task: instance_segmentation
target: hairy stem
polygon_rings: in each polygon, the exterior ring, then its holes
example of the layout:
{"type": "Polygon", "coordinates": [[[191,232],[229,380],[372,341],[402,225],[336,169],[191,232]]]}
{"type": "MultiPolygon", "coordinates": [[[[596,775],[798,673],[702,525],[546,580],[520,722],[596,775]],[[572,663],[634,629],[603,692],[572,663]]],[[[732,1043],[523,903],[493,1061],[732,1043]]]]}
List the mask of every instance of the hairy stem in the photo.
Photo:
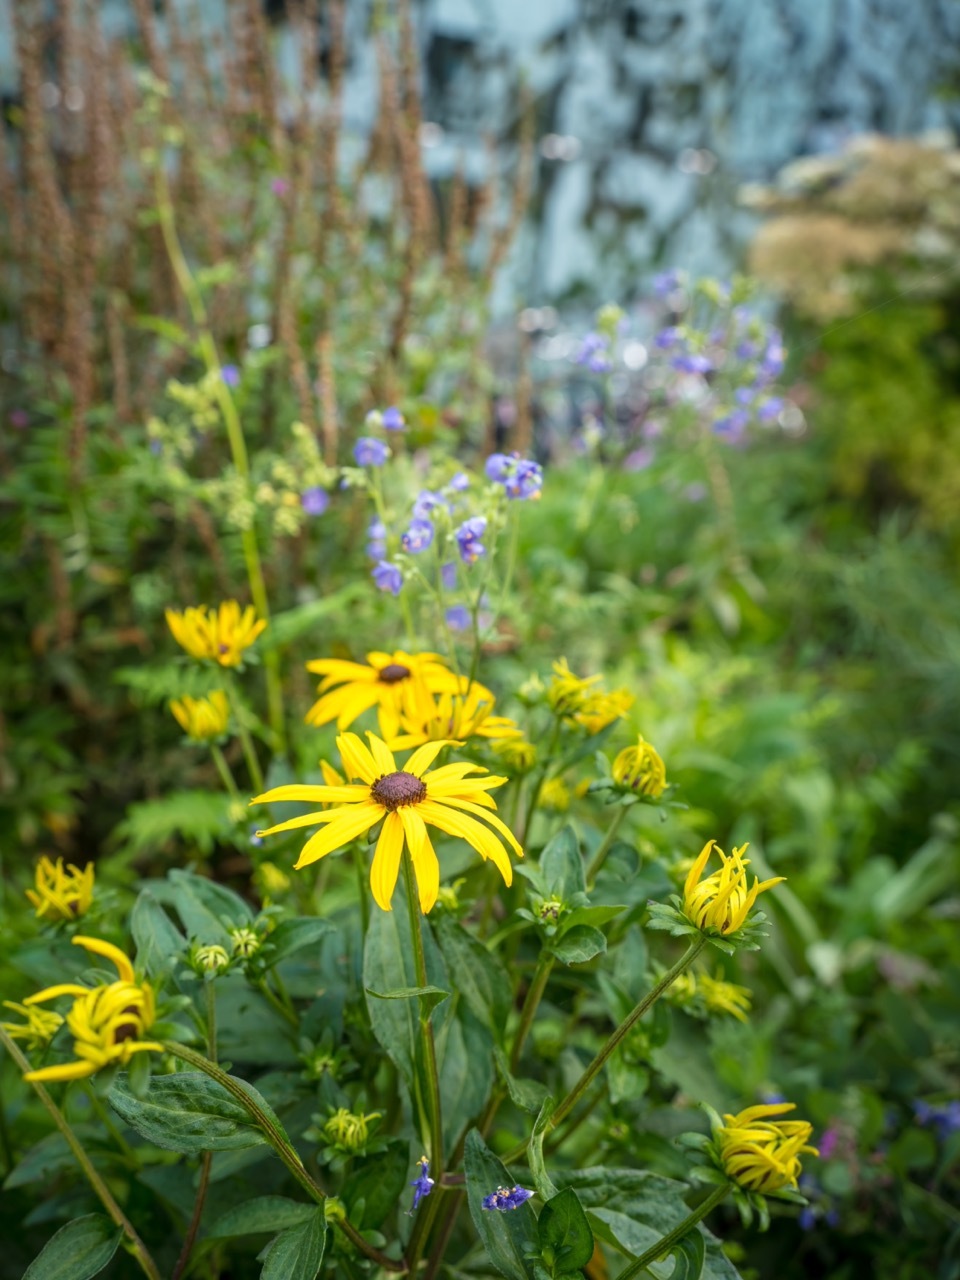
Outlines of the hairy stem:
{"type": "Polygon", "coordinates": [[[595,878],[603,865],[628,810],[625,806],[619,806],[615,815],[586,872],[586,881],[588,888],[592,888],[595,878]]]}
{"type": "Polygon", "coordinates": [[[725,1198],[730,1189],[729,1183],[725,1183],[717,1186],[705,1200],[699,1205],[676,1227],[622,1271],[618,1275],[614,1280],[632,1280],[647,1268],[653,1262],[663,1257],[707,1215],[715,1207],[725,1198]]]}
{"type": "MultiPolygon", "coordinates": [[[[155,1262],[135,1229],[118,1204],[104,1181],[93,1165],[83,1146],[63,1114],[42,1084],[34,1081],[29,1082],[67,1143],[88,1180],[112,1221],[124,1232],[130,1243],[130,1248],[142,1270],[152,1280],[161,1280],[160,1273],[155,1262]]],[[[0,1041],[22,1072],[29,1072],[32,1066],[0,1024],[0,1041]]]]}
{"type": "Polygon", "coordinates": [[[521,1011],[520,1021],[512,1048],[510,1062],[511,1072],[516,1071],[524,1043],[534,1018],[551,973],[555,960],[553,955],[543,948],[540,953],[534,975],[526,994],[521,1011]]]}

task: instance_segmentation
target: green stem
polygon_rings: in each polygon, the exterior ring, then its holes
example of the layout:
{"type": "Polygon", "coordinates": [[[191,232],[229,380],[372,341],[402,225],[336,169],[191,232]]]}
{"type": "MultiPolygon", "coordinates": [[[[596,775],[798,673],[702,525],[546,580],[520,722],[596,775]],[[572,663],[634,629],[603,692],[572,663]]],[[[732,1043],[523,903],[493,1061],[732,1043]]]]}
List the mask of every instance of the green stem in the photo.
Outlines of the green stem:
{"type": "MultiPolygon", "coordinates": [[[[91,1162],[83,1146],[64,1116],[42,1084],[34,1081],[29,1082],[67,1143],[111,1219],[128,1237],[131,1249],[144,1273],[152,1280],[162,1280],[157,1266],[136,1230],[116,1201],[106,1184],[91,1162]]],[[[29,1072],[32,1066],[0,1024],[0,1041],[22,1072],[29,1072]]]]}
{"type": "MultiPolygon", "coordinates": [[[[429,1012],[425,1014],[420,1004],[420,1025],[426,1080],[426,1106],[421,1105],[421,1131],[426,1130],[429,1141],[431,1173],[437,1184],[442,1176],[443,1160],[443,1138],[439,1078],[433,1029],[429,1012]]],[[[404,881],[413,945],[418,986],[424,987],[428,985],[422,930],[422,923],[411,853],[405,848],[403,854],[404,881]]],[[[437,1213],[440,1196],[429,1197],[418,1213],[410,1239],[407,1254],[410,1273],[416,1275],[424,1243],[437,1213]]]]}
{"type": "Polygon", "coordinates": [[[235,803],[244,806],[230,767],[221,749],[214,741],[209,744],[211,754],[218,771],[221,780],[231,800],[235,803]]]}
{"type": "Polygon", "coordinates": [[[620,806],[611,823],[586,872],[586,880],[588,888],[592,888],[596,876],[603,865],[620,827],[626,815],[627,807],[620,806]]]}
{"type": "MultiPolygon", "coordinates": [[[[179,1280],[188,1264],[199,1229],[208,1189],[212,1158],[212,1152],[206,1150],[202,1155],[198,1185],[192,1214],[180,1253],[174,1268],[171,1280],[179,1280]]],[[[207,1053],[213,1063],[217,1062],[217,1030],[215,981],[206,982],[206,1023],[207,1053]]]]}
{"type": "Polygon", "coordinates": [[[556,958],[543,947],[540,953],[534,975],[526,994],[521,1012],[520,1021],[513,1044],[510,1061],[511,1071],[516,1071],[520,1058],[524,1042],[531,1026],[554,964],[556,958]]]}
{"type": "MultiPolygon", "coordinates": [[[[555,1128],[574,1107],[612,1054],[637,1023],[663,993],[692,963],[707,944],[707,937],[699,935],[680,958],[647,993],[611,1035],[551,1116],[549,1129],[555,1128]]],[[[510,1163],[520,1158],[528,1146],[529,1139],[504,1158],[504,1164],[510,1163]]]]}
{"type": "Polygon", "coordinates": [[[245,710],[238,694],[232,673],[228,673],[226,681],[228,697],[233,711],[233,715],[244,756],[253,786],[259,795],[264,789],[264,778],[250,733],[245,721],[245,710]]]}
{"type": "Polygon", "coordinates": [[[282,998],[272,991],[265,977],[256,982],[257,988],[272,1007],[294,1028],[299,1028],[299,1020],[294,1009],[284,1002],[282,998]]]}
{"type": "MultiPolygon", "coordinates": [[[[316,1203],[322,1206],[326,1200],[324,1192],[311,1177],[293,1146],[272,1119],[243,1087],[240,1081],[228,1074],[202,1054],[183,1044],[164,1041],[164,1050],[206,1074],[223,1088],[247,1110],[296,1181],[316,1203]]],[[[396,1272],[406,1270],[403,1265],[388,1257],[366,1241],[352,1224],[345,1220],[337,1223],[354,1245],[366,1256],[386,1270],[396,1272]]]]}
{"type": "Polygon", "coordinates": [[[717,1186],[705,1200],[699,1205],[679,1224],[659,1241],[618,1274],[615,1280],[633,1280],[653,1262],[664,1256],[725,1198],[731,1188],[728,1182],[717,1186]]]}
{"type": "MultiPolygon", "coordinates": [[[[199,350],[212,384],[226,429],[234,467],[245,483],[250,481],[250,468],[242,425],[230,390],[222,376],[220,360],[199,287],[186,259],[177,231],[174,207],[164,166],[161,159],[155,167],[155,188],[159,221],[164,242],[175,277],[188,305],[196,329],[199,350]]],[[[241,541],[252,599],[260,617],[269,622],[270,612],[255,528],[242,530],[241,541]]],[[[280,679],[279,654],[275,649],[267,649],[264,656],[270,724],[282,753],[286,750],[282,687],[280,679]]]]}
{"type": "Polygon", "coordinates": [[[537,775],[526,810],[523,834],[519,839],[522,846],[526,845],[541,790],[549,772],[551,760],[558,744],[562,723],[562,716],[555,715],[553,731],[546,751],[543,763],[537,775]]]}
{"type": "Polygon", "coordinates": [[[90,1084],[84,1081],[84,1090],[90,1102],[94,1112],[133,1169],[139,1170],[140,1163],[135,1152],[117,1128],[103,1104],[90,1084]]]}

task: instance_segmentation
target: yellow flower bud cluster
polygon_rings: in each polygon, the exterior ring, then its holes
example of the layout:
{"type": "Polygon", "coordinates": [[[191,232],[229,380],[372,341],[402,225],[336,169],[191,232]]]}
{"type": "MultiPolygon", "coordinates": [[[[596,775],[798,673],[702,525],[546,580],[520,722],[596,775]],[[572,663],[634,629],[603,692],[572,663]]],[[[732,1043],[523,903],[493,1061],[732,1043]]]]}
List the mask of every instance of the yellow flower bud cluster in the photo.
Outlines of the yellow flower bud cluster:
{"type": "Polygon", "coordinates": [[[205,697],[195,698],[185,696],[181,699],[171,701],[170,710],[189,738],[194,741],[203,742],[214,740],[225,734],[229,721],[229,705],[225,692],[218,690],[205,697]]]}
{"type": "Polygon", "coordinates": [[[625,714],[633,704],[634,698],[625,688],[610,692],[595,687],[601,680],[600,676],[580,677],[571,671],[565,658],[553,662],[553,675],[547,687],[547,701],[558,715],[577,724],[591,734],[596,734],[625,714]]]}
{"type": "Polygon", "coordinates": [[[637,744],[620,752],[614,761],[612,768],[614,780],[620,785],[637,794],[653,799],[659,798],[667,787],[666,775],[664,762],[654,747],[645,741],[642,736],[638,736],[637,744]]]}
{"type": "Polygon", "coordinates": [[[734,933],[744,925],[758,895],[784,880],[784,877],[773,877],[761,883],[755,876],[753,886],[748,886],[747,868],[749,861],[742,856],[748,845],[735,848],[729,857],[710,840],[706,844],[687,875],[683,895],[683,911],[688,920],[703,932],[724,935],[734,933]],[[700,880],[713,850],[718,854],[722,864],[721,869],[700,880]]]}
{"type": "Polygon", "coordinates": [[[203,606],[186,608],[182,613],[171,609],[166,610],[166,620],[175,640],[191,656],[199,660],[213,661],[224,667],[239,667],[244,654],[266,627],[266,620],[257,619],[256,611],[252,604],[243,610],[235,599],[220,604],[217,610],[203,606]]]}
{"type": "Polygon", "coordinates": [[[725,1123],[714,1136],[724,1172],[744,1190],[761,1194],[771,1194],[788,1187],[796,1188],[801,1169],[800,1154],[819,1155],[818,1149],[808,1144],[813,1128],[808,1122],[776,1120],[772,1118],[795,1109],[794,1104],[777,1103],[750,1107],[735,1115],[724,1114],[725,1123]]]}
{"type": "Polygon", "coordinates": [[[93,897],[95,872],[93,862],[82,869],[72,864],[65,865],[62,857],[53,862],[48,856],[41,856],[35,871],[35,888],[26,890],[26,895],[35,908],[37,917],[49,920],[69,921],[82,916],[90,907],[93,897]]]}

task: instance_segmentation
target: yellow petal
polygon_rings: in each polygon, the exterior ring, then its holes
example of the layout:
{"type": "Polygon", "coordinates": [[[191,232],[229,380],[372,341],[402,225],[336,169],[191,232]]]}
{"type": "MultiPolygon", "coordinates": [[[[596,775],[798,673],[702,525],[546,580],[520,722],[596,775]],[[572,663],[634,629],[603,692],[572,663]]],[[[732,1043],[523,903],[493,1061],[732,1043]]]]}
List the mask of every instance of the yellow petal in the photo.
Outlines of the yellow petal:
{"type": "Polygon", "coordinates": [[[422,779],[424,773],[428,770],[442,749],[448,745],[452,745],[449,740],[440,740],[426,743],[416,749],[404,765],[404,770],[422,779]]]}
{"type": "Polygon", "coordinates": [[[385,911],[392,910],[392,897],[396,886],[404,840],[404,825],[398,812],[388,813],[384,821],[371,867],[370,878],[371,889],[376,903],[385,911]]]}
{"type": "Polygon", "coordinates": [[[369,751],[374,761],[379,775],[384,775],[396,772],[398,768],[393,755],[383,740],[369,730],[366,735],[369,743],[369,751]]]}
{"type": "Polygon", "coordinates": [[[53,986],[24,998],[24,1005],[30,1005],[46,1001],[62,995],[82,996],[88,994],[91,989],[78,984],[66,983],[53,986]]]}
{"type": "Polygon", "coordinates": [[[30,1082],[45,1082],[70,1081],[93,1075],[97,1069],[96,1065],[88,1061],[77,1061],[56,1066],[52,1066],[24,1073],[23,1080],[30,1082]]]}
{"type": "Polygon", "coordinates": [[[344,846],[374,824],[383,811],[382,807],[372,804],[364,804],[344,815],[338,820],[332,822],[308,840],[294,865],[294,869],[301,869],[329,853],[344,846]]]}
{"type": "Polygon", "coordinates": [[[443,803],[474,813],[481,817],[498,831],[511,845],[518,856],[523,857],[523,850],[516,838],[510,830],[495,813],[489,813],[481,810],[472,800],[468,800],[457,797],[451,797],[444,800],[443,803]]]}
{"type": "Polygon", "coordinates": [[[361,785],[349,785],[331,786],[316,784],[291,784],[275,788],[250,800],[249,805],[278,802],[323,803],[352,803],[369,795],[369,787],[361,785]]]}
{"type": "Polygon", "coordinates": [[[451,835],[465,840],[483,857],[494,861],[507,885],[512,884],[512,869],[506,851],[494,835],[477,820],[447,808],[444,804],[427,800],[419,805],[418,809],[424,821],[451,835]]]}
{"type": "Polygon", "coordinates": [[[112,944],[104,940],[86,936],[76,935],[72,940],[72,944],[81,946],[87,951],[111,960],[116,967],[121,980],[131,983],[134,981],[134,970],[131,962],[124,952],[112,944]]]}
{"type": "Polygon", "coordinates": [[[414,866],[417,881],[420,906],[423,913],[427,914],[435,904],[439,893],[440,869],[436,853],[431,842],[424,822],[414,807],[403,807],[398,811],[402,821],[414,866]]]}
{"type": "Polygon", "coordinates": [[[357,735],[352,733],[344,733],[337,738],[337,744],[348,778],[359,778],[365,783],[372,785],[380,775],[373,757],[367,747],[357,735]]]}

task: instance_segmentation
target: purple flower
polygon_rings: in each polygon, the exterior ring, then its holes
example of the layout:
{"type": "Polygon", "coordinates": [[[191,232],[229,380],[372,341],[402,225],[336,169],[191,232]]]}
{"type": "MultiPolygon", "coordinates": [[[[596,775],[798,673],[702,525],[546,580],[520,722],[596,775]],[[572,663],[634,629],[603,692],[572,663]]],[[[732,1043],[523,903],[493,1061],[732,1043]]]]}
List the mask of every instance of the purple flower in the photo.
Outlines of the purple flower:
{"type": "Polygon", "coordinates": [[[674,268],[655,275],[652,282],[652,288],[655,295],[660,298],[664,298],[668,296],[680,287],[683,281],[683,274],[674,268]]]}
{"type": "Polygon", "coordinates": [[[695,482],[686,486],[682,491],[682,495],[688,502],[697,503],[703,500],[707,495],[708,489],[703,483],[695,482]]]}
{"type": "Polygon", "coordinates": [[[457,567],[455,562],[447,562],[441,566],[440,574],[442,585],[445,590],[452,590],[455,588],[457,579],[457,567]]]}
{"type": "Polygon", "coordinates": [[[779,376],[785,366],[786,353],[779,330],[774,328],[770,330],[767,345],[761,362],[760,371],[765,380],[770,381],[779,376]]]}
{"type": "Polygon", "coordinates": [[[449,506],[443,495],[435,491],[425,489],[418,494],[415,500],[412,513],[414,519],[423,519],[429,516],[432,511],[449,506]]]}
{"type": "Polygon", "coordinates": [[[402,573],[398,567],[385,560],[380,560],[372,571],[372,576],[376,585],[379,590],[391,592],[394,596],[398,596],[402,588],[403,582],[402,573]]]}
{"type": "Polygon", "coordinates": [[[829,1160],[836,1150],[839,1140],[839,1134],[836,1128],[829,1127],[824,1130],[819,1142],[820,1157],[825,1160],[829,1160]]]}
{"type": "Polygon", "coordinates": [[[579,349],[574,357],[574,363],[586,366],[593,372],[605,372],[612,368],[609,358],[609,347],[607,339],[598,333],[590,332],[584,336],[579,349]]]}
{"type": "Polygon", "coordinates": [[[512,471],[516,455],[507,455],[499,453],[494,453],[487,458],[485,465],[485,475],[492,481],[499,483],[505,483],[508,476],[512,471]]]}
{"type": "Polygon", "coordinates": [[[669,350],[675,347],[684,345],[685,339],[680,328],[676,326],[669,326],[654,336],[654,346],[661,350],[669,350]]]}
{"type": "Polygon", "coordinates": [[[741,408],[715,420],[712,428],[715,433],[733,441],[739,440],[743,435],[749,420],[749,413],[741,408]]]}
{"type": "Polygon", "coordinates": [[[221,377],[224,383],[230,387],[235,387],[239,385],[241,377],[239,368],[233,364],[229,364],[221,367],[221,377]]]}
{"type": "Polygon", "coordinates": [[[461,524],[455,531],[454,535],[458,544],[460,555],[464,563],[472,564],[487,552],[481,540],[485,533],[487,526],[487,519],[483,517],[472,517],[461,524]]]}
{"type": "Polygon", "coordinates": [[[500,1187],[494,1192],[483,1198],[482,1207],[487,1210],[495,1210],[503,1212],[514,1210],[518,1208],[533,1196],[534,1192],[515,1184],[511,1189],[500,1187]]]}
{"type": "Polygon", "coordinates": [[[29,412],[21,408],[15,408],[9,412],[9,422],[14,428],[22,430],[29,426],[30,420],[29,412]]]}
{"type": "Polygon", "coordinates": [[[248,836],[250,845],[254,847],[259,847],[263,845],[264,841],[262,837],[257,834],[259,826],[258,822],[250,825],[248,836]]]}
{"type": "Polygon", "coordinates": [[[402,431],[406,425],[404,416],[396,406],[391,406],[382,412],[381,422],[384,429],[388,431],[402,431]]]}
{"type": "Polygon", "coordinates": [[[647,469],[653,462],[655,458],[655,451],[651,446],[647,445],[638,448],[627,455],[622,464],[623,470],[631,472],[647,469]]]}
{"type": "Polygon", "coordinates": [[[465,472],[457,472],[450,481],[448,487],[455,492],[463,492],[470,486],[470,478],[465,472]]]}
{"type": "Polygon", "coordinates": [[[446,622],[453,631],[459,632],[468,630],[471,625],[471,616],[469,611],[466,606],[460,605],[456,605],[447,609],[445,613],[446,622]]]}
{"type": "Polygon", "coordinates": [[[417,1163],[420,1171],[416,1179],[409,1184],[415,1189],[410,1213],[414,1212],[418,1207],[422,1199],[430,1194],[434,1186],[434,1180],[429,1175],[430,1164],[427,1156],[422,1156],[417,1163]]]}
{"type": "Polygon", "coordinates": [[[401,537],[402,548],[409,553],[418,554],[426,549],[431,545],[434,535],[434,525],[427,519],[414,519],[408,529],[401,537]]]}
{"type": "Polygon", "coordinates": [[[770,422],[774,421],[778,418],[784,407],[785,402],[783,398],[779,397],[770,397],[761,403],[757,409],[757,415],[760,421],[765,422],[770,422]]]}
{"type": "Polygon", "coordinates": [[[798,1219],[798,1224],[803,1231],[809,1231],[813,1229],[816,1223],[816,1211],[812,1206],[806,1205],[800,1212],[798,1219]]]}
{"type": "Polygon", "coordinates": [[[284,177],[275,177],[271,182],[270,187],[273,194],[280,197],[285,196],[290,189],[290,184],[284,177]]]}
{"type": "Polygon", "coordinates": [[[367,533],[368,541],[366,548],[367,555],[374,560],[380,560],[386,552],[386,541],[387,531],[383,522],[375,518],[369,524],[367,533]]]}
{"type": "Polygon", "coordinates": [[[301,506],[305,513],[311,516],[320,516],[329,508],[329,494],[322,488],[317,486],[306,489],[301,496],[301,506]]]}
{"type": "Polygon", "coordinates": [[[526,499],[539,498],[542,488],[543,479],[541,466],[533,460],[523,459],[517,453],[511,455],[493,454],[486,460],[485,473],[489,479],[504,486],[508,499],[526,499]]]}
{"type": "Polygon", "coordinates": [[[735,392],[735,398],[738,404],[744,406],[748,406],[752,403],[756,393],[754,388],[750,387],[739,387],[735,392]]]}
{"type": "Polygon", "coordinates": [[[673,357],[671,361],[672,367],[680,371],[692,374],[705,374],[713,368],[712,362],[705,355],[694,353],[685,353],[673,357]]]}
{"type": "Polygon", "coordinates": [[[752,360],[756,358],[759,353],[759,348],[756,342],[747,339],[739,342],[735,349],[735,353],[738,358],[742,360],[752,360]]]}
{"type": "Polygon", "coordinates": [[[914,1105],[914,1111],[917,1122],[922,1125],[933,1124],[941,1140],[945,1140],[949,1136],[960,1129],[960,1101],[954,1101],[944,1104],[931,1104],[919,1099],[914,1105]]]}
{"type": "Polygon", "coordinates": [[[371,437],[360,437],[354,446],[353,455],[357,465],[378,467],[384,465],[389,455],[389,450],[385,443],[371,437]]]}
{"type": "Polygon", "coordinates": [[[160,456],[163,452],[163,445],[160,439],[155,438],[150,441],[149,446],[150,452],[155,456],[160,456]]]}

